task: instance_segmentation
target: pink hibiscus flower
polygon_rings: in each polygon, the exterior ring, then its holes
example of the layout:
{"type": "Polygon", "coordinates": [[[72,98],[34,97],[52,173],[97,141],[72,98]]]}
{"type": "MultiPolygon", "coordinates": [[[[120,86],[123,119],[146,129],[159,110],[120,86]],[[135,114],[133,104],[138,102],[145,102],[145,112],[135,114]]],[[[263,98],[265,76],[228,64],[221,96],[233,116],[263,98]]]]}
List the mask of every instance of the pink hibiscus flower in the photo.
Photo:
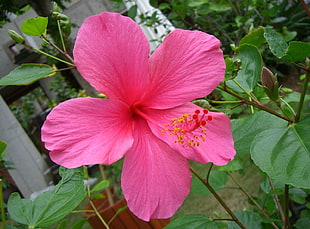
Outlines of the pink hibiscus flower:
{"type": "Polygon", "coordinates": [[[194,160],[204,163],[211,162],[217,165],[225,165],[234,158],[235,153],[229,119],[222,113],[208,112],[188,101],[208,95],[223,79],[225,66],[219,40],[213,36],[202,32],[177,29],[167,35],[160,47],[149,57],[149,43],[139,26],[129,18],[116,13],[104,13],[87,18],[79,30],[74,49],[74,59],[78,70],[87,81],[100,92],[106,94],[109,99],[89,98],[79,98],[66,101],[54,108],[48,116],[42,129],[42,137],[53,161],[65,167],[70,168],[93,164],[110,164],[116,162],[125,155],[121,180],[122,189],[130,210],[140,218],[147,221],[152,218],[170,218],[182,203],[190,191],[191,177],[187,159],[194,160]]]}

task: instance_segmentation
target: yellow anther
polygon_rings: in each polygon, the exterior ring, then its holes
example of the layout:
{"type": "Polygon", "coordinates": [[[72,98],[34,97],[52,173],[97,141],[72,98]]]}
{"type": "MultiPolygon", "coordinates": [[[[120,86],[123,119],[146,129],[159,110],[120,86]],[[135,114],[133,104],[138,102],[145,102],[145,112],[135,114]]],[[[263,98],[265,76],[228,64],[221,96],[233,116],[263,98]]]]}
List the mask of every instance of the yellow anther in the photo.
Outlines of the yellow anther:
{"type": "Polygon", "coordinates": [[[200,146],[202,142],[206,141],[207,128],[206,128],[208,121],[212,121],[213,117],[209,114],[207,110],[196,110],[193,114],[189,114],[185,113],[181,117],[177,118],[172,118],[170,124],[163,124],[166,128],[161,132],[168,132],[169,135],[175,135],[177,139],[173,142],[180,143],[181,147],[196,147],[200,146]]]}

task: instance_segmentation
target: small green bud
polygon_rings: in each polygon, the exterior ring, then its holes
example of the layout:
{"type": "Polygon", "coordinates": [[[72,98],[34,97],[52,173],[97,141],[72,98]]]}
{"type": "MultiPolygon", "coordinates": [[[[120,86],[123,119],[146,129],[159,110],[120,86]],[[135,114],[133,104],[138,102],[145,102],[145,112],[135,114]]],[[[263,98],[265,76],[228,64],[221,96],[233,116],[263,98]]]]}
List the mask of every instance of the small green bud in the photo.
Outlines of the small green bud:
{"type": "Polygon", "coordinates": [[[284,94],[289,94],[294,92],[292,89],[283,87],[281,88],[281,92],[286,93],[284,94]]]}
{"type": "Polygon", "coordinates": [[[53,12],[53,17],[60,22],[60,25],[63,32],[66,38],[67,37],[70,35],[71,31],[71,22],[69,17],[64,14],[57,12],[53,12]]]}
{"type": "Polygon", "coordinates": [[[265,91],[265,92],[272,101],[275,101],[279,99],[279,90],[277,78],[268,68],[264,67],[263,68],[261,74],[261,79],[262,85],[265,91]]]}
{"type": "Polygon", "coordinates": [[[9,36],[18,44],[23,44],[25,42],[25,38],[23,37],[15,31],[14,30],[10,30],[9,28],[8,32],[9,36]]]}

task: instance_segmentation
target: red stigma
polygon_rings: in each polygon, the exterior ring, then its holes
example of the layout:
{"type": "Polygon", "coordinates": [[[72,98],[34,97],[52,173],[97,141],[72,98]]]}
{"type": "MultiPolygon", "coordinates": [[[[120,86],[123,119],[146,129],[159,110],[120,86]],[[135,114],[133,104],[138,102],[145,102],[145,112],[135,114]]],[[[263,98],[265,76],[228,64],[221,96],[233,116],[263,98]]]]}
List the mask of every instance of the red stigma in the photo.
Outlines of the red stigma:
{"type": "Polygon", "coordinates": [[[182,147],[187,147],[185,146],[194,147],[198,147],[202,142],[206,140],[207,131],[206,127],[209,121],[213,119],[211,115],[206,115],[210,112],[206,109],[202,110],[196,109],[193,114],[184,114],[179,118],[173,118],[171,123],[163,125],[166,127],[161,133],[167,132],[171,135],[175,135],[177,138],[174,143],[180,143],[182,147]]]}

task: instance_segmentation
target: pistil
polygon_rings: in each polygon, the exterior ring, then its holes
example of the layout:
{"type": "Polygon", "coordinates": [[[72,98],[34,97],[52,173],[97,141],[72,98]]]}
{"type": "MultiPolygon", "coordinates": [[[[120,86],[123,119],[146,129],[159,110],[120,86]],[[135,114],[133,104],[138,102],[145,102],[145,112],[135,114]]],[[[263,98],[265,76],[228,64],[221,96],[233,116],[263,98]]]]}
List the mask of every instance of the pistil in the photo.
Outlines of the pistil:
{"type": "Polygon", "coordinates": [[[209,114],[208,110],[204,109],[205,110],[197,110],[192,114],[184,114],[179,118],[175,118],[171,119],[171,123],[163,125],[166,127],[162,132],[163,134],[167,132],[170,135],[175,135],[176,137],[175,143],[179,144],[183,147],[196,147],[200,146],[200,144],[206,140],[207,129],[206,127],[208,122],[212,121],[213,117],[209,114]]]}

